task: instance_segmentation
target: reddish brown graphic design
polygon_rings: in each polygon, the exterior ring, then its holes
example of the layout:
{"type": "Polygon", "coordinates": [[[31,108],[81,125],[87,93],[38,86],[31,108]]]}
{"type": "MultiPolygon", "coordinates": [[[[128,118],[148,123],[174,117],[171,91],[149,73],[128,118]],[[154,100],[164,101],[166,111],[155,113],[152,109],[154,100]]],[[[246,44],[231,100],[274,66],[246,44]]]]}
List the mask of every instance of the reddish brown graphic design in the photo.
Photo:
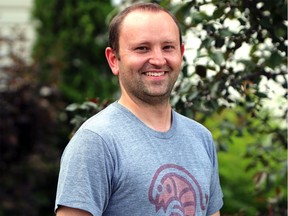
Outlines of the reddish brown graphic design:
{"type": "Polygon", "coordinates": [[[149,199],[152,204],[156,206],[156,213],[162,208],[166,215],[173,216],[195,216],[197,206],[201,207],[201,210],[205,210],[208,199],[208,196],[203,197],[202,189],[197,181],[187,170],[180,166],[173,164],[167,164],[160,167],[156,172],[151,183],[149,190],[149,199]],[[197,197],[201,202],[197,204],[197,197]]]}

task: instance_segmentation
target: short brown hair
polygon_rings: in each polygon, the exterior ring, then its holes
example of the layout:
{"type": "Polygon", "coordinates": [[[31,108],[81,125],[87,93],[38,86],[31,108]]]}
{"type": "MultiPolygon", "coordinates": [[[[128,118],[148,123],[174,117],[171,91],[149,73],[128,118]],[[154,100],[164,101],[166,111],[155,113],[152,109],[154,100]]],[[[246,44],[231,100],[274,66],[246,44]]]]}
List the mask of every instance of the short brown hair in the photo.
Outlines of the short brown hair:
{"type": "Polygon", "coordinates": [[[162,11],[168,14],[169,14],[176,24],[178,28],[179,32],[180,42],[180,46],[182,43],[182,35],[180,26],[179,22],[175,16],[167,10],[159,5],[155,3],[138,3],[130,6],[126,8],[113,18],[110,24],[109,29],[109,47],[110,47],[115,51],[117,56],[119,53],[119,34],[121,25],[126,16],[130,13],[137,10],[148,11],[154,12],[158,12],[162,11]]]}

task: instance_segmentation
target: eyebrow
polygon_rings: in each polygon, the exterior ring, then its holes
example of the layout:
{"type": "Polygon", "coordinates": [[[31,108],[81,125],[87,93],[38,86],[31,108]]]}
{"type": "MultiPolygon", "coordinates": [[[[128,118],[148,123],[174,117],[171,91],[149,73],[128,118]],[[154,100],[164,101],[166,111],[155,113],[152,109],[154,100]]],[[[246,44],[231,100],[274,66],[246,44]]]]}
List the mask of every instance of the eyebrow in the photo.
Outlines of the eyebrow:
{"type": "MultiPolygon", "coordinates": [[[[141,41],[136,42],[138,41],[135,42],[131,42],[131,46],[140,45],[148,45],[152,43],[148,41],[143,41],[145,40],[141,41]]],[[[178,42],[178,40],[176,41],[177,40],[173,41],[170,40],[168,41],[161,42],[161,44],[177,44],[178,42]]]]}
{"type": "Polygon", "coordinates": [[[177,41],[165,41],[164,44],[171,44],[178,43],[178,39],[177,41]]]}

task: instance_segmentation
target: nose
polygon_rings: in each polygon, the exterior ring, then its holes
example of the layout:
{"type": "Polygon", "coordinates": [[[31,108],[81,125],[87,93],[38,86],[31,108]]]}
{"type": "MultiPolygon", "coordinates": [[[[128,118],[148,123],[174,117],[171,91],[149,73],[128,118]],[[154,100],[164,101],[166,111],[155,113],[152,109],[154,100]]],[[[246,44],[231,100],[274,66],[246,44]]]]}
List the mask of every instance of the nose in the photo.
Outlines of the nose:
{"type": "Polygon", "coordinates": [[[160,49],[155,49],[152,53],[150,59],[149,58],[149,63],[156,66],[162,66],[166,64],[167,62],[165,56],[163,55],[163,51],[160,49]]]}

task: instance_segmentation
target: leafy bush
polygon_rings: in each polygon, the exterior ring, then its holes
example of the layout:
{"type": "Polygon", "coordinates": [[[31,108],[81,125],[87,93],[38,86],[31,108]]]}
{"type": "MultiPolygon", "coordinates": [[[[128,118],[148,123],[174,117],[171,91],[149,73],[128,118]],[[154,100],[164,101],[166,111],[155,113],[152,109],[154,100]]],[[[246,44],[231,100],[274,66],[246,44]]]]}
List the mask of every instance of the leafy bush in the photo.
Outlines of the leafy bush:
{"type": "Polygon", "coordinates": [[[59,110],[63,110],[65,106],[57,89],[51,86],[46,86],[40,85],[37,78],[39,73],[37,65],[27,62],[21,49],[17,49],[18,44],[26,39],[24,33],[21,34],[15,33],[11,39],[0,35],[0,42],[2,47],[6,47],[7,52],[2,55],[0,59],[0,74],[1,78],[0,101],[0,150],[0,169],[1,175],[0,180],[1,190],[0,197],[1,201],[0,206],[0,215],[29,215],[33,216],[44,215],[52,215],[55,197],[56,185],[59,163],[61,152],[68,140],[66,134],[71,130],[65,122],[59,120],[59,110]]]}
{"type": "Polygon", "coordinates": [[[39,74],[43,81],[47,82],[47,80],[58,85],[60,90],[67,101],[72,102],[81,102],[86,99],[97,97],[102,99],[111,97],[116,90],[117,82],[116,78],[112,76],[112,74],[106,62],[104,51],[107,44],[107,26],[105,22],[106,17],[112,9],[110,1],[91,0],[81,1],[35,0],[33,16],[37,24],[36,32],[37,36],[33,52],[33,56],[39,64],[41,73],[39,74]]]}

